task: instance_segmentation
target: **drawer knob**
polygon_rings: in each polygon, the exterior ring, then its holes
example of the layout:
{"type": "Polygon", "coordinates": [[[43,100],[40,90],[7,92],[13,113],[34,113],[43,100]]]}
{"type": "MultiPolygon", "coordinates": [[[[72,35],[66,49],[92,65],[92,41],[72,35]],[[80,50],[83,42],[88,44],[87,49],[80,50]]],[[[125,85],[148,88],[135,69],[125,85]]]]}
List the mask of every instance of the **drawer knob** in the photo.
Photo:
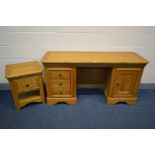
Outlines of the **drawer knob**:
{"type": "Polygon", "coordinates": [[[62,86],[62,83],[59,83],[60,86],[62,86]]]}
{"type": "Polygon", "coordinates": [[[119,86],[119,83],[116,83],[117,86],[119,86]]]}
{"type": "Polygon", "coordinates": [[[62,77],[62,74],[59,74],[59,77],[62,77]]]}
{"type": "Polygon", "coordinates": [[[26,84],[26,87],[29,87],[29,84],[26,84]]]}
{"type": "Polygon", "coordinates": [[[63,94],[63,92],[60,92],[60,94],[63,94]]]}

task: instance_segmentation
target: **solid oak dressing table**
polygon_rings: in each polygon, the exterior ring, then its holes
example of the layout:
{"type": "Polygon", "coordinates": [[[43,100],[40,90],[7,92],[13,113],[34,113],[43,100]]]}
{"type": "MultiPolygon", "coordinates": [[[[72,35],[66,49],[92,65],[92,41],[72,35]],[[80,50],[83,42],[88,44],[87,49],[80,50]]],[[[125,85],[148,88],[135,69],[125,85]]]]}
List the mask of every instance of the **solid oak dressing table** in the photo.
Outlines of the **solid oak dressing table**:
{"type": "Polygon", "coordinates": [[[80,51],[81,52],[74,51],[70,52],[65,51],[61,52],[62,51],[48,51],[44,56],[41,61],[45,68],[44,70],[45,76],[47,95],[47,101],[48,105],[52,105],[61,102],[65,102],[69,104],[76,104],[77,100],[76,92],[77,88],[100,88],[103,90],[108,104],[114,104],[118,102],[126,102],[129,104],[135,104],[137,100],[137,94],[140,82],[144,67],[148,62],[146,59],[134,52],[96,52],[90,51],[92,52],[80,51]]]}

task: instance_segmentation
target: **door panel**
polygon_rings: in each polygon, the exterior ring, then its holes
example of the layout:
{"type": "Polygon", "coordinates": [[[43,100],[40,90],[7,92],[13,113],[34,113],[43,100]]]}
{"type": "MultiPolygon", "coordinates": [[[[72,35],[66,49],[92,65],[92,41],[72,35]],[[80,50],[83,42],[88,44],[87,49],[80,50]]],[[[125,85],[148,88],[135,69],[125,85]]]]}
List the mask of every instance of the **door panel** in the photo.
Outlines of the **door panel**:
{"type": "Polygon", "coordinates": [[[142,69],[140,68],[114,68],[112,74],[113,77],[110,94],[113,97],[132,97],[136,96],[137,91],[139,84],[142,71],[142,69]]]}

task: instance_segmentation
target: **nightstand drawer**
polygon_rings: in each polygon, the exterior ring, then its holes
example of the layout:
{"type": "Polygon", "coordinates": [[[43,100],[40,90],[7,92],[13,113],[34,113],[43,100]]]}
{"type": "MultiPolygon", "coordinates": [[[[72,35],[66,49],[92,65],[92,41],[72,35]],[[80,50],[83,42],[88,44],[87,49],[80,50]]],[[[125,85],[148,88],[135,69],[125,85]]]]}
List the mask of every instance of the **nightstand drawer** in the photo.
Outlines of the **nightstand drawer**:
{"type": "Polygon", "coordinates": [[[51,82],[50,82],[53,88],[54,87],[70,87],[70,80],[51,80],[51,82]]]}
{"type": "Polygon", "coordinates": [[[50,72],[50,77],[53,79],[70,79],[70,71],[66,70],[62,71],[64,70],[53,70],[51,71],[50,72]]]}
{"type": "Polygon", "coordinates": [[[29,91],[27,90],[38,88],[37,79],[38,78],[25,78],[23,79],[19,79],[15,81],[17,87],[17,91],[20,92],[25,91],[29,91]]]}
{"type": "Polygon", "coordinates": [[[52,87],[52,91],[51,92],[52,94],[50,95],[55,96],[60,96],[71,95],[70,87],[52,87]]]}

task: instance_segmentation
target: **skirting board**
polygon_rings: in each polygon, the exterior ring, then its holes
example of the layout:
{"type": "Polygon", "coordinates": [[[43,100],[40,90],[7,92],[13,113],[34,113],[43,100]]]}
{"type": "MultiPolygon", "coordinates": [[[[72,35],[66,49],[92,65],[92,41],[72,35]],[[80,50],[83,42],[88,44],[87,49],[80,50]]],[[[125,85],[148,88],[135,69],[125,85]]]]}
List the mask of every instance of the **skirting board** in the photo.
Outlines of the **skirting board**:
{"type": "MultiPolygon", "coordinates": [[[[141,84],[140,85],[140,89],[155,89],[155,83],[143,83],[141,84]]],[[[8,83],[0,83],[0,90],[10,90],[10,88],[8,83]]]]}

